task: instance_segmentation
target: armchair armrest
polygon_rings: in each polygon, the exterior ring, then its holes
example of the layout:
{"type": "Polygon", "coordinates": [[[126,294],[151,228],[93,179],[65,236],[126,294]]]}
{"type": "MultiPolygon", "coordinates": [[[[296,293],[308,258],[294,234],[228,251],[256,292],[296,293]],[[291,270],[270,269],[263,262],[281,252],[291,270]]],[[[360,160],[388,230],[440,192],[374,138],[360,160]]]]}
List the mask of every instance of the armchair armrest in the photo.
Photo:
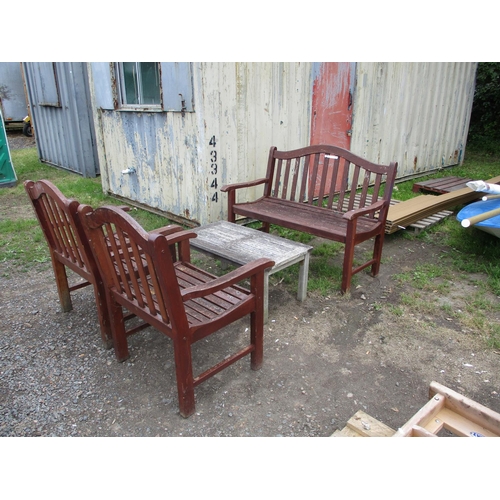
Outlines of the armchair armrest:
{"type": "Polygon", "coordinates": [[[367,206],[346,212],[343,216],[345,219],[350,220],[356,219],[364,215],[383,209],[385,205],[388,205],[388,202],[385,200],[378,200],[378,201],[368,206],[367,206]]]}
{"type": "Polygon", "coordinates": [[[269,181],[269,179],[267,178],[261,178],[256,180],[247,182],[237,183],[222,186],[221,189],[222,192],[227,192],[242,188],[246,188],[251,187],[258,185],[263,184],[269,181]]]}
{"type": "Polygon", "coordinates": [[[179,261],[190,262],[191,259],[190,254],[190,250],[189,239],[197,237],[196,233],[192,231],[183,229],[181,226],[171,225],[148,232],[151,237],[155,238],[159,236],[164,236],[170,248],[174,261],[179,261]]]}
{"type": "Polygon", "coordinates": [[[261,258],[244,265],[236,269],[225,275],[215,279],[208,283],[191,287],[183,290],[181,293],[183,301],[187,301],[196,298],[202,297],[211,294],[235,284],[245,279],[257,274],[274,265],[274,261],[265,258],[261,258]]]}
{"type": "Polygon", "coordinates": [[[167,235],[177,232],[184,231],[184,229],[180,226],[174,224],[170,224],[172,225],[169,225],[154,229],[148,232],[151,234],[158,233],[166,236],[167,235]]]}

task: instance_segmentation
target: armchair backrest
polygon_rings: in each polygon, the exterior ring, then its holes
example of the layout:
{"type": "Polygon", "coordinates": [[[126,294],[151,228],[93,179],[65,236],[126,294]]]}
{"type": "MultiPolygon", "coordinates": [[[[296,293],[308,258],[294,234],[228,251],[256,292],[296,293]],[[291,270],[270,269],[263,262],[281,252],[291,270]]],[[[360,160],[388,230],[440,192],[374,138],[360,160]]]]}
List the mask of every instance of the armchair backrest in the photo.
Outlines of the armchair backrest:
{"type": "MultiPolygon", "coordinates": [[[[94,212],[90,206],[82,205],[77,213],[87,236],[105,284],[117,302],[152,324],[155,320],[164,324],[178,327],[179,322],[187,322],[174,266],[174,258],[167,236],[153,232],[148,233],[131,216],[116,208],[108,206],[97,208],[94,212]]],[[[174,238],[180,234],[175,233],[174,238]]]]}
{"type": "Polygon", "coordinates": [[[47,180],[42,180],[35,182],[30,180],[25,182],[25,189],[32,203],[37,217],[51,251],[56,254],[59,260],[79,274],[88,279],[88,274],[95,275],[96,266],[89,256],[90,248],[77,225],[76,218],[77,209],[80,205],[78,201],[66,198],[57,187],[47,180]]]}

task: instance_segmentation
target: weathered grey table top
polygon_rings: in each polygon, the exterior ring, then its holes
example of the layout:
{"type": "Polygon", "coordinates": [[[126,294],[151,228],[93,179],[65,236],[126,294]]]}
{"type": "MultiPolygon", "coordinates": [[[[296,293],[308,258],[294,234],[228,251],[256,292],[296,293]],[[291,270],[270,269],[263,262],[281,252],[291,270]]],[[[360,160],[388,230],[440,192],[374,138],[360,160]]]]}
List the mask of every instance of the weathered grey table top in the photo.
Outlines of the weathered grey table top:
{"type": "Polygon", "coordinates": [[[243,226],[225,221],[219,221],[193,229],[197,234],[197,238],[190,239],[190,244],[195,248],[221,257],[237,264],[242,265],[261,257],[272,259],[275,263],[274,269],[284,267],[301,257],[303,258],[313,247],[243,226]]]}

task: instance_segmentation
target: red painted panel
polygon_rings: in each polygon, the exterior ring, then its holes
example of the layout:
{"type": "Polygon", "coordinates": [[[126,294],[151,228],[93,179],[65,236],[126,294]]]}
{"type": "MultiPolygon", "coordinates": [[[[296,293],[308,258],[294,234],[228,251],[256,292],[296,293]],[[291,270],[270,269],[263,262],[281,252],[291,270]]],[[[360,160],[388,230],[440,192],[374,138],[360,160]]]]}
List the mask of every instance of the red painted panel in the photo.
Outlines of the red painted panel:
{"type": "Polygon", "coordinates": [[[312,107],[311,144],[330,144],[349,149],[350,145],[350,137],[347,132],[351,129],[352,113],[352,106],[350,93],[351,63],[347,62],[327,62],[320,64],[319,70],[315,77],[313,85],[312,107]]]}
{"type": "MultiPolygon", "coordinates": [[[[324,62],[319,64],[319,69],[315,76],[313,84],[311,133],[310,144],[328,144],[350,149],[350,133],[352,121],[352,96],[350,92],[352,63],[347,62],[324,62]]],[[[318,186],[315,187],[315,195],[319,192],[318,186]]]]}

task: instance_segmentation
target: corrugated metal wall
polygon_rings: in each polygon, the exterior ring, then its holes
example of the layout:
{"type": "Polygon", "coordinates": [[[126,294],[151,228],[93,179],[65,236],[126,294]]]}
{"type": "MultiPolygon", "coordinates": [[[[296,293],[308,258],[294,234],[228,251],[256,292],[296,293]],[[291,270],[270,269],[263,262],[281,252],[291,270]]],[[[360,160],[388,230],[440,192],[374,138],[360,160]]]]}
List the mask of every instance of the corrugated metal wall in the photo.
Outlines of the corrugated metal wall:
{"type": "Polygon", "coordinates": [[[53,165],[78,173],[86,177],[94,177],[100,172],[97,153],[88,85],[87,64],[79,62],[63,63],[39,63],[25,62],[23,64],[39,156],[41,161],[53,165]]]}
{"type": "Polygon", "coordinates": [[[467,136],[474,92],[477,63],[469,62],[456,62],[434,63],[423,62],[419,63],[357,63],[357,82],[355,87],[351,151],[379,163],[399,162],[398,179],[429,172],[444,167],[462,163],[467,136]]]}

